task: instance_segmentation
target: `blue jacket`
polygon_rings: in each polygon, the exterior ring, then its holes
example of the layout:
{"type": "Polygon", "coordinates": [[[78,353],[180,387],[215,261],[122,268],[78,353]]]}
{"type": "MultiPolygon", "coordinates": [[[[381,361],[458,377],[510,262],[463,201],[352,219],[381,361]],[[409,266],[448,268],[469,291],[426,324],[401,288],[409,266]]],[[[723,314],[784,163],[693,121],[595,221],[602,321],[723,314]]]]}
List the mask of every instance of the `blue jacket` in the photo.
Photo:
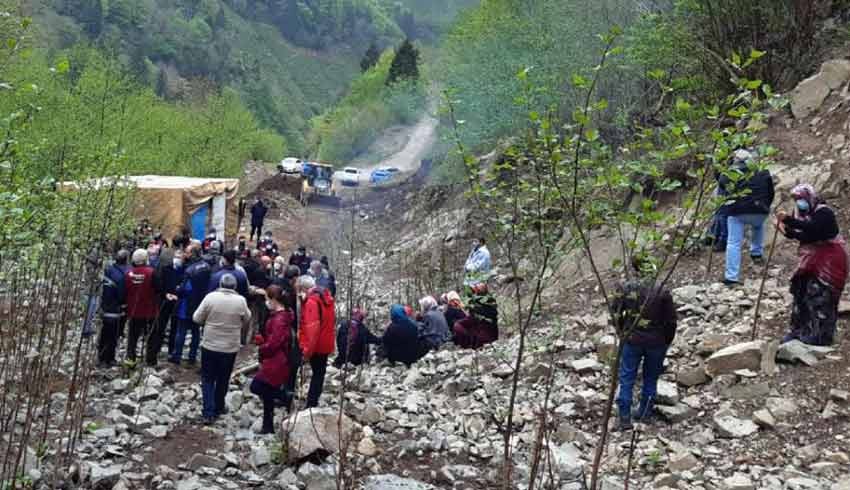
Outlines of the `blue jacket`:
{"type": "Polygon", "coordinates": [[[213,292],[219,288],[220,282],[223,276],[227,274],[231,274],[234,275],[237,281],[237,287],[236,291],[243,297],[248,298],[248,280],[246,275],[242,270],[238,269],[234,266],[224,266],[212,275],[207,288],[207,293],[213,292]]]}
{"type": "Polygon", "coordinates": [[[211,276],[211,267],[205,260],[196,260],[189,265],[185,273],[185,279],[181,288],[178,288],[178,297],[181,293],[186,294],[185,287],[187,285],[191,288],[188,294],[188,314],[190,318],[198,308],[205,297],[209,288],[211,276]]]}
{"type": "Polygon", "coordinates": [[[107,318],[120,318],[123,313],[123,306],[126,300],[124,269],[114,264],[107,267],[104,272],[102,279],[102,290],[101,307],[103,316],[107,318]]]}
{"type": "Polygon", "coordinates": [[[178,295],[179,299],[177,305],[175,314],[178,319],[191,321],[192,315],[189,311],[189,300],[192,290],[192,286],[191,281],[184,280],[178,288],[178,295]]]}

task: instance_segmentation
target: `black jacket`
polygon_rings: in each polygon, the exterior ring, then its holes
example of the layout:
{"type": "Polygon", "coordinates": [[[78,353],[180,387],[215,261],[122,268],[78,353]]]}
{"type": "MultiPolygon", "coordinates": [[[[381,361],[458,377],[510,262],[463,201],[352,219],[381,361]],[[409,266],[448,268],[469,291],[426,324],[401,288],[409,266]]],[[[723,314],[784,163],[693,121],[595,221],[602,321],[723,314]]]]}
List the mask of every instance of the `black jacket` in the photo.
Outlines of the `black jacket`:
{"type": "Polygon", "coordinates": [[[611,314],[616,328],[621,335],[629,333],[627,342],[632,345],[648,347],[658,347],[672,344],[675,337],[677,325],[677,311],[671,294],[668,290],[655,287],[636,281],[630,281],[619,286],[613,301],[611,314]]]}
{"type": "MultiPolygon", "coordinates": [[[[728,205],[728,214],[733,216],[747,214],[769,214],[775,197],[775,188],[773,178],[768,170],[760,170],[748,179],[732,183],[727,176],[721,176],[719,180],[722,188],[729,192],[733,196],[737,196],[732,204],[728,205]]],[[[747,172],[743,168],[740,172],[747,172]]]]}
{"type": "Polygon", "coordinates": [[[191,282],[191,290],[188,297],[187,304],[188,315],[190,319],[207,294],[212,274],[211,268],[207,262],[201,259],[196,259],[188,265],[185,273],[184,282],[191,282]]]}
{"type": "Polygon", "coordinates": [[[252,226],[262,226],[266,215],[269,209],[262,203],[258,202],[251,207],[252,226]]]}
{"type": "Polygon", "coordinates": [[[349,321],[345,320],[339,324],[337,334],[337,347],[338,355],[333,364],[338,368],[348,362],[356,367],[368,361],[368,344],[380,344],[382,340],[370,332],[366,326],[361,322],[356,320],[349,321]],[[349,340],[353,341],[349,347],[349,340]]]}
{"type": "Polygon", "coordinates": [[[809,220],[800,220],[790,216],[786,217],[783,222],[785,226],[785,234],[787,238],[799,240],[801,244],[809,244],[833,239],[839,234],[839,230],[836,218],[833,210],[826,206],[819,206],[811,216],[809,220]]]}

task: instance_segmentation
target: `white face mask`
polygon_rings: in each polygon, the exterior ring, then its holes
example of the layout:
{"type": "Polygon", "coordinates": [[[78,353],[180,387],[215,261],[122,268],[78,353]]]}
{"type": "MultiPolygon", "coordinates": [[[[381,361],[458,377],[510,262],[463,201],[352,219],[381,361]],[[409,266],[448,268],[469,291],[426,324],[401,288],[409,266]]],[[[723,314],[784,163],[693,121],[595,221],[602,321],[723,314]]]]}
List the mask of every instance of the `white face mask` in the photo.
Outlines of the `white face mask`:
{"type": "Polygon", "coordinates": [[[300,292],[299,293],[299,297],[300,297],[302,301],[306,299],[307,295],[307,293],[306,291],[302,291],[300,292]]]}
{"type": "Polygon", "coordinates": [[[183,260],[181,259],[174,259],[173,261],[173,265],[175,268],[179,268],[183,266],[183,260]]]}
{"type": "Polygon", "coordinates": [[[274,310],[272,301],[268,300],[266,300],[265,305],[268,310],[274,310]]]}

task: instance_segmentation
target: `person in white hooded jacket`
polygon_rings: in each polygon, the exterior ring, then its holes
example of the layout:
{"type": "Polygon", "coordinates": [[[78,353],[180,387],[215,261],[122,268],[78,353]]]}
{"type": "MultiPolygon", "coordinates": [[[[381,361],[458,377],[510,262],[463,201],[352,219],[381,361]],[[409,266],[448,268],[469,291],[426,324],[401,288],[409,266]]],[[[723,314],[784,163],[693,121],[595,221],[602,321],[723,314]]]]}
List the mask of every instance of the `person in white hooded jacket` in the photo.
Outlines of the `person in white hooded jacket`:
{"type": "Polygon", "coordinates": [[[465,265],[465,275],[464,285],[471,287],[475,285],[486,281],[490,274],[492,267],[491,257],[484,238],[476,238],[473,243],[473,248],[469,255],[465,265]]]}

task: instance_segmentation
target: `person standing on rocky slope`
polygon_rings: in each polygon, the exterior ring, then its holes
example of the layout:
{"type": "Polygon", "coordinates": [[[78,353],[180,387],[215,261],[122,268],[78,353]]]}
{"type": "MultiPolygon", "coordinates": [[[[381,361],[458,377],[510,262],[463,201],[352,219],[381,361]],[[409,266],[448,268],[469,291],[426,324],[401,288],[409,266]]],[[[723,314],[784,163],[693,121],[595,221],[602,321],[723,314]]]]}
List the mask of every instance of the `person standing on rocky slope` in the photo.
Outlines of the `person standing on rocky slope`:
{"type": "Polygon", "coordinates": [[[322,393],[325,375],[329,356],[334,352],[335,344],[335,330],[336,326],[334,300],[329,290],[317,286],[314,278],[309,275],[303,275],[298,278],[297,288],[301,301],[301,320],[299,324],[298,336],[304,362],[309,362],[312,373],[307,399],[306,409],[317,407],[322,393]]]}
{"type": "Polygon", "coordinates": [[[290,301],[286,299],[287,293],[278,286],[272,285],[267,288],[265,304],[269,312],[269,316],[264,328],[265,335],[256,335],[254,341],[257,346],[260,360],[260,371],[253,379],[250,387],[251,392],[259,396],[263,403],[263,423],[261,433],[266,434],[274,433],[274,426],[273,422],[275,402],[279,395],[281,386],[288,381],[290,373],[290,363],[288,358],[291,352],[292,326],[294,319],[294,312],[286,306],[290,301]]]}
{"type": "Polygon", "coordinates": [[[236,292],[238,282],[233,274],[225,274],[221,279],[219,288],[206,296],[192,317],[195,324],[204,325],[204,334],[201,346],[202,350],[201,369],[203,406],[202,413],[204,423],[209,425],[218,417],[227,413],[225,399],[237,353],[241,346],[240,338],[242,330],[250,326],[251,314],[245,298],[236,292]]]}
{"type": "Polygon", "coordinates": [[[465,274],[464,285],[471,287],[482,282],[486,282],[489,277],[492,267],[491,255],[486,245],[486,239],[482,237],[474,240],[472,249],[465,264],[465,274]]]}
{"type": "Polygon", "coordinates": [[[268,212],[268,208],[260,197],[257,197],[256,201],[251,208],[251,230],[250,239],[253,240],[255,235],[258,242],[262,235],[262,229],[264,225],[264,220],[268,212]]]}
{"type": "MultiPolygon", "coordinates": [[[[636,420],[646,420],[652,415],[658,379],[663,372],[663,366],[667,351],[674,340],[677,326],[677,311],[670,291],[654,285],[652,280],[645,279],[631,279],[618,286],[612,305],[612,318],[616,329],[623,342],[619,371],[620,391],[617,399],[619,414],[619,430],[628,430],[632,428],[632,399],[638,368],[643,364],[643,380],[639,408],[635,416],[636,420]]],[[[634,266],[639,271],[643,270],[640,260],[636,260],[634,266]]]]}
{"type": "Polygon", "coordinates": [[[127,306],[127,314],[129,322],[127,357],[130,364],[135,366],[139,338],[146,339],[150,332],[151,326],[157,317],[158,311],[157,296],[160,288],[153,268],[148,265],[148,252],[143,249],[137,249],[132,255],[132,261],[133,267],[124,275],[127,306]]]}
{"type": "Polygon", "coordinates": [[[728,205],[726,261],[726,268],[723,283],[732,287],[740,283],[741,250],[746,226],[752,228],[750,256],[755,263],[761,263],[763,259],[764,225],[770,212],[775,193],[773,178],[768,169],[760,169],[756,166],[753,154],[745,150],[737,150],[734,155],[733,165],[730,171],[740,177],[734,181],[727,175],[722,175],[718,183],[734,198],[734,202],[728,205]]]}
{"type": "Polygon", "coordinates": [[[848,259],[845,240],[840,235],[835,213],[818,197],[814,188],[807,183],[795,187],[791,192],[796,205],[795,216],[779,211],[777,225],[786,237],[799,241],[799,264],[791,280],[791,290],[794,300],[791,318],[791,331],[785,336],[783,343],[794,339],[813,345],[827,346],[833,343],[836,330],[839,300],[846,283],[848,272],[848,259]]]}

